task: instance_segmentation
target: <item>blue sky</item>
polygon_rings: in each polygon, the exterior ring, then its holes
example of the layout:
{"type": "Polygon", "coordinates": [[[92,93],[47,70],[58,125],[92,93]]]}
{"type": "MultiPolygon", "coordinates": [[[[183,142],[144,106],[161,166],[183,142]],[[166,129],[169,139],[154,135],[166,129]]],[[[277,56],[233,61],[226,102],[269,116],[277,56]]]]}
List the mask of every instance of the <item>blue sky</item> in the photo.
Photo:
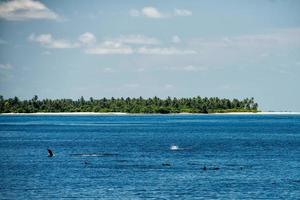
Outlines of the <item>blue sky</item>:
{"type": "Polygon", "coordinates": [[[53,0],[45,1],[22,0],[18,1],[0,1],[0,92],[5,98],[17,96],[23,99],[30,98],[36,94],[41,98],[71,98],[76,99],[81,96],[98,98],[107,97],[154,97],[189,97],[198,96],[234,98],[254,97],[262,110],[291,111],[300,111],[300,32],[300,1],[294,0],[254,0],[216,1],[212,0],[168,1],[100,1],[96,0],[82,1],[53,0]]]}

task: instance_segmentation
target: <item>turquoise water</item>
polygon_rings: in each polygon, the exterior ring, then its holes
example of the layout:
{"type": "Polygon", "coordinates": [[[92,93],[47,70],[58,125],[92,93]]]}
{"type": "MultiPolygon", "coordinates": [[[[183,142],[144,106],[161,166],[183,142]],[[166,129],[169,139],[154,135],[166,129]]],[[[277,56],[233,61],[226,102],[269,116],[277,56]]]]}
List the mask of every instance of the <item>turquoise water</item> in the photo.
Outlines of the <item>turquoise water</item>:
{"type": "Polygon", "coordinates": [[[300,115],[144,115],[106,116],[7,116],[1,115],[0,120],[0,199],[60,199],[67,198],[90,199],[300,199],[300,115]],[[47,148],[52,149],[55,155],[51,157],[47,157],[47,148]],[[177,146],[174,151],[170,149],[172,145],[177,146]]]}

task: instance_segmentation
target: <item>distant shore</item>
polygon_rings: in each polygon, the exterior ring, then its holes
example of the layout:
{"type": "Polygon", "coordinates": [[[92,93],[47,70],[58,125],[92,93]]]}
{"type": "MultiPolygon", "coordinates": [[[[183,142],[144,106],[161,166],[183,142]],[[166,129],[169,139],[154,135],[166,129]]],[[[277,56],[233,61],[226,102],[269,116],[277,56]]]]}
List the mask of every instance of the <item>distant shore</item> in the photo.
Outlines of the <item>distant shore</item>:
{"type": "Polygon", "coordinates": [[[217,115],[221,114],[222,116],[222,114],[227,115],[225,114],[232,115],[300,115],[300,112],[281,112],[277,111],[271,112],[267,111],[263,111],[261,112],[236,112],[220,113],[210,113],[213,114],[219,114],[217,115]]]}
{"type": "Polygon", "coordinates": [[[134,113],[114,112],[45,112],[27,113],[0,113],[0,115],[33,115],[31,116],[40,115],[65,115],[69,116],[78,115],[300,115],[300,112],[266,112],[262,111],[264,112],[237,112],[217,113],[211,113],[207,114],[201,113],[171,113],[167,114],[151,113],[134,113]]]}

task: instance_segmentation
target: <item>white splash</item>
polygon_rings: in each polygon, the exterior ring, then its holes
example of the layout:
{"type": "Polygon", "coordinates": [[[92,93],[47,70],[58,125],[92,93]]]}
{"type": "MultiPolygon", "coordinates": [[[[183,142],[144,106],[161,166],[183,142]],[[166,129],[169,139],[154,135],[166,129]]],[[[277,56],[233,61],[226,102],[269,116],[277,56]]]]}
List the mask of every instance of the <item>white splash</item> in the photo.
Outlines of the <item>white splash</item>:
{"type": "Polygon", "coordinates": [[[176,145],[171,145],[170,150],[175,151],[175,150],[179,150],[179,147],[176,145]]]}

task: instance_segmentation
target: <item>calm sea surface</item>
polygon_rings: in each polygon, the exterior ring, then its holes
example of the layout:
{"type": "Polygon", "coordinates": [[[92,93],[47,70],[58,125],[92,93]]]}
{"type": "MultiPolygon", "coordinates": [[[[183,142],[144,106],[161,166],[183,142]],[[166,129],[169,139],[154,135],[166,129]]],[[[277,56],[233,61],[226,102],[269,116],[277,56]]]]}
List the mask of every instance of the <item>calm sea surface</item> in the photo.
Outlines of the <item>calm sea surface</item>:
{"type": "Polygon", "coordinates": [[[66,198],[91,199],[270,199],[300,199],[300,115],[149,115],[99,116],[5,116],[1,115],[0,120],[0,199],[62,199],[66,198]],[[55,155],[51,157],[47,157],[47,148],[52,149],[55,155]]]}

